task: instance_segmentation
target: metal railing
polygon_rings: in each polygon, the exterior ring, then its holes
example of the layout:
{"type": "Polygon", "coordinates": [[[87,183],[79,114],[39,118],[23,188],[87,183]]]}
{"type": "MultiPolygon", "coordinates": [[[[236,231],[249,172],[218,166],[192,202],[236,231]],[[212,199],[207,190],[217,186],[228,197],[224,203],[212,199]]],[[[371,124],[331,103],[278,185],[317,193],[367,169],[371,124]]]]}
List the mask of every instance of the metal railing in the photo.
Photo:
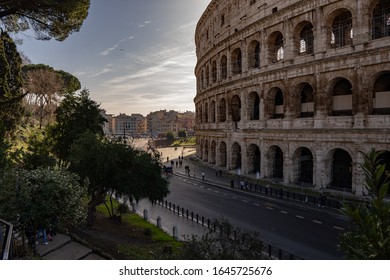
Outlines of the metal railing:
{"type": "Polygon", "coordinates": [[[0,238],[1,252],[0,256],[2,260],[10,260],[13,258],[12,251],[13,228],[13,225],[5,221],[0,219],[0,238]]]}
{"type": "MultiPolygon", "coordinates": [[[[213,222],[211,219],[207,218],[185,208],[168,201],[163,200],[156,203],[159,205],[178,214],[185,218],[200,224],[205,227],[210,228],[212,227],[213,222]]],[[[269,258],[273,259],[286,260],[302,260],[302,258],[279,248],[266,242],[262,241],[263,245],[263,254],[269,258]]]]}

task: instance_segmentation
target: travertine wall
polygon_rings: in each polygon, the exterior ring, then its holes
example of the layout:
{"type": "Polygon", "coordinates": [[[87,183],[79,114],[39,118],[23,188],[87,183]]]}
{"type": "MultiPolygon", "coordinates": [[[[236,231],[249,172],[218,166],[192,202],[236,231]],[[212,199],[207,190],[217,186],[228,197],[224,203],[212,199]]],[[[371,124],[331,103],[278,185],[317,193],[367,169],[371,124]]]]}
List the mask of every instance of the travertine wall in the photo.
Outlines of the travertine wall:
{"type": "Polygon", "coordinates": [[[221,167],[231,169],[240,168],[242,174],[260,172],[260,176],[320,188],[333,188],[350,192],[360,195],[364,194],[362,170],[359,165],[363,160],[359,151],[368,152],[372,147],[387,151],[384,161],[389,161],[390,137],[390,1],[321,0],[316,1],[212,0],[198,23],[195,37],[198,61],[195,70],[197,81],[197,93],[195,99],[197,118],[198,154],[203,160],[221,167]]]}

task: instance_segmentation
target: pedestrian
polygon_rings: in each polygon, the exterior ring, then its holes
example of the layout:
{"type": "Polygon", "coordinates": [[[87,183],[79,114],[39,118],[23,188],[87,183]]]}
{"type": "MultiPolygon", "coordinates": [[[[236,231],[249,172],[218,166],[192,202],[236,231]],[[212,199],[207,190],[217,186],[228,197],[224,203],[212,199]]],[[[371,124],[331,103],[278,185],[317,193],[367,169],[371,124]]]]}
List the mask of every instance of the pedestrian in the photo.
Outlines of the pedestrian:
{"type": "Polygon", "coordinates": [[[206,173],[202,172],[202,179],[204,182],[205,178],[205,174],[206,173]]]}
{"type": "Polygon", "coordinates": [[[231,184],[231,188],[234,188],[234,180],[231,180],[230,183],[231,184]]]}
{"type": "Polygon", "coordinates": [[[242,181],[240,181],[240,187],[242,191],[244,188],[244,182],[242,181]]]}
{"type": "Polygon", "coordinates": [[[194,178],[196,177],[195,174],[196,176],[195,172],[195,170],[193,174],[194,178]]]}
{"type": "Polygon", "coordinates": [[[219,176],[222,177],[222,170],[219,170],[219,176]]]}
{"type": "Polygon", "coordinates": [[[178,161],[176,161],[176,169],[178,166],[178,161]]]}
{"type": "Polygon", "coordinates": [[[37,236],[36,237],[37,241],[36,244],[38,244],[38,240],[42,237],[43,243],[44,245],[48,245],[46,231],[44,228],[40,227],[37,232],[37,236]]]}

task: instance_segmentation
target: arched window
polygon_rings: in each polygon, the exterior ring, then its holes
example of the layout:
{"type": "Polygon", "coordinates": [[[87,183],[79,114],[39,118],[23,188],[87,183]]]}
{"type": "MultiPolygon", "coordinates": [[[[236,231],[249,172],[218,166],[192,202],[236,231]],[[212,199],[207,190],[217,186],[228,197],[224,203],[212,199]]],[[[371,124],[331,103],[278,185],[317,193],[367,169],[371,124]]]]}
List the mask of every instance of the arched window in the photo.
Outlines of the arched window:
{"type": "Polygon", "coordinates": [[[217,80],[217,65],[216,61],[213,61],[212,64],[212,71],[211,69],[212,74],[211,72],[212,77],[212,81],[214,84],[217,80]]]}
{"type": "Polygon", "coordinates": [[[284,106],[283,93],[279,88],[275,95],[274,112],[274,118],[283,118],[284,116],[284,106]]]}
{"type": "Polygon", "coordinates": [[[258,92],[251,92],[248,98],[248,102],[249,106],[248,105],[249,111],[249,119],[252,120],[259,120],[260,111],[259,113],[260,107],[260,99],[258,94],[256,93],[258,92]]]}
{"type": "Polygon", "coordinates": [[[314,100],[313,89],[309,84],[305,83],[304,83],[300,92],[300,96],[301,110],[300,117],[313,117],[314,115],[314,100]]]}
{"type": "Polygon", "coordinates": [[[333,154],[332,165],[332,176],[331,187],[346,190],[352,190],[352,159],[348,152],[342,149],[336,149],[333,154]]]}
{"type": "Polygon", "coordinates": [[[253,41],[249,44],[248,53],[248,67],[251,68],[259,68],[260,66],[260,43],[257,41],[253,41]]]}
{"type": "Polygon", "coordinates": [[[378,5],[374,8],[372,18],[372,39],[377,39],[385,37],[390,36],[390,1],[386,0],[383,0],[378,3],[378,5]]]}
{"type": "Polygon", "coordinates": [[[238,48],[234,50],[231,57],[232,67],[233,74],[241,74],[242,72],[242,54],[240,49],[238,48]]]}
{"type": "Polygon", "coordinates": [[[274,33],[270,35],[269,44],[269,52],[270,58],[273,63],[275,63],[284,59],[284,50],[283,35],[279,32],[274,32],[274,33]]]}
{"type": "Polygon", "coordinates": [[[352,86],[350,82],[348,80],[344,79],[340,79],[335,85],[333,88],[333,93],[332,91],[333,98],[333,102],[332,115],[337,116],[348,116],[352,115],[352,86]]]}
{"type": "Polygon", "coordinates": [[[374,114],[383,115],[390,115],[390,73],[384,73],[377,79],[374,86],[373,107],[373,112],[374,114]]]}
{"type": "Polygon", "coordinates": [[[336,48],[352,44],[353,33],[352,22],[352,17],[351,12],[347,11],[340,14],[334,18],[332,25],[331,42],[331,47],[336,48]]]}
{"type": "Polygon", "coordinates": [[[209,66],[206,66],[205,78],[206,82],[206,87],[210,86],[209,85],[209,75],[210,77],[209,72],[209,66]]]}
{"type": "Polygon", "coordinates": [[[225,99],[221,99],[219,103],[219,107],[218,114],[219,116],[218,121],[221,122],[226,122],[226,109],[227,111],[226,101],[225,99]]]}
{"type": "Polygon", "coordinates": [[[232,114],[232,121],[237,122],[239,122],[241,119],[241,101],[238,95],[234,95],[231,100],[230,110],[232,114]]]}
{"type": "Polygon", "coordinates": [[[212,101],[210,105],[210,121],[211,123],[215,123],[216,119],[216,115],[215,117],[216,112],[215,105],[216,107],[215,102],[216,101],[212,101]]]}
{"type": "Polygon", "coordinates": [[[227,77],[227,58],[224,54],[224,56],[222,56],[221,61],[221,77],[222,79],[226,79],[227,77]]]}
{"type": "Polygon", "coordinates": [[[300,46],[299,53],[302,54],[310,54],[314,53],[314,43],[313,26],[311,23],[307,23],[302,29],[300,33],[300,46]]]}

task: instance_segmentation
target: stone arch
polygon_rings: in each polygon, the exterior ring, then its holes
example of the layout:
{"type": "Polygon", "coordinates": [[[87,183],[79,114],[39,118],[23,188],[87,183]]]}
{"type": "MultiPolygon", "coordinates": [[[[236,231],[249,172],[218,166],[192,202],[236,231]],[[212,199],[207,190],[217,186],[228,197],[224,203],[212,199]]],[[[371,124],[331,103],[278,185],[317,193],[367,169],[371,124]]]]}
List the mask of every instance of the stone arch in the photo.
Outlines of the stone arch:
{"type": "Polygon", "coordinates": [[[260,42],[256,40],[254,40],[250,42],[248,48],[248,68],[260,68],[260,42]]]}
{"type": "Polygon", "coordinates": [[[258,93],[253,91],[249,94],[248,99],[248,112],[249,120],[259,120],[260,116],[260,97],[258,93]]]}
{"type": "Polygon", "coordinates": [[[227,104],[225,99],[223,98],[219,101],[218,120],[220,122],[226,122],[227,118],[227,104]]]}
{"type": "Polygon", "coordinates": [[[313,183],[314,165],[313,155],[310,149],[305,147],[300,147],[294,152],[293,159],[293,178],[294,182],[305,184],[312,186],[313,183]]]}
{"type": "Polygon", "coordinates": [[[220,76],[221,74],[221,79],[226,79],[227,77],[227,59],[226,55],[223,55],[221,58],[220,65],[221,65],[221,69],[220,69],[221,71],[220,76]]]}
{"type": "Polygon", "coordinates": [[[209,67],[207,64],[206,69],[205,76],[206,86],[207,88],[210,84],[210,74],[209,67]]]}
{"type": "Polygon", "coordinates": [[[227,147],[226,143],[222,141],[219,146],[219,165],[222,167],[226,167],[227,165],[227,147]]]}
{"type": "Polygon", "coordinates": [[[242,72],[242,53],[240,48],[235,48],[237,49],[234,49],[231,55],[232,75],[233,74],[241,74],[242,72]]]}
{"type": "Polygon", "coordinates": [[[390,26],[389,22],[390,6],[390,1],[386,0],[382,0],[378,2],[378,3],[374,8],[372,14],[372,38],[373,40],[383,38],[389,36],[390,36],[390,26]]]}
{"type": "Polygon", "coordinates": [[[280,61],[284,59],[284,39],[282,33],[278,31],[272,33],[269,37],[268,42],[268,47],[270,62],[271,60],[273,64],[280,61]]]}
{"type": "Polygon", "coordinates": [[[352,191],[352,158],[350,155],[350,153],[345,150],[340,148],[336,148],[329,152],[327,157],[330,159],[325,166],[326,176],[330,178],[329,187],[332,188],[349,191],[352,191]]]}
{"type": "Polygon", "coordinates": [[[309,54],[313,54],[314,52],[314,38],[313,25],[311,22],[307,21],[302,21],[304,22],[299,23],[295,29],[294,35],[296,44],[296,49],[299,55],[309,54]]]}
{"type": "Polygon", "coordinates": [[[212,83],[216,83],[217,81],[217,62],[214,60],[212,63],[211,67],[211,71],[212,83]]]}
{"type": "Polygon", "coordinates": [[[298,97],[300,100],[298,110],[299,110],[299,114],[298,115],[302,118],[309,117],[313,117],[314,115],[314,107],[315,109],[314,100],[315,100],[314,95],[314,90],[312,86],[308,83],[305,83],[305,82],[298,85],[298,97]]]}
{"type": "Polygon", "coordinates": [[[352,85],[350,81],[344,78],[337,78],[332,82],[333,86],[331,88],[332,104],[332,108],[331,115],[336,116],[349,116],[353,114],[353,107],[352,85]]]}
{"type": "Polygon", "coordinates": [[[205,140],[204,143],[204,154],[203,161],[208,162],[209,156],[209,144],[208,140],[205,140]]]}
{"type": "Polygon", "coordinates": [[[229,111],[231,112],[231,117],[233,122],[239,122],[241,119],[241,101],[239,96],[238,95],[234,95],[231,99],[229,111]]]}
{"type": "Polygon", "coordinates": [[[284,98],[282,89],[279,87],[272,87],[268,92],[267,97],[265,101],[266,102],[265,113],[266,118],[271,118],[269,119],[276,118],[283,118],[284,116],[284,98]]]}
{"type": "Polygon", "coordinates": [[[383,72],[376,80],[374,85],[373,108],[373,114],[382,115],[390,115],[390,71],[386,72],[383,72]]]}
{"type": "Polygon", "coordinates": [[[210,150],[210,154],[209,163],[214,164],[216,164],[216,151],[217,153],[216,146],[217,146],[215,140],[213,140],[212,142],[211,140],[210,150]]]}
{"type": "Polygon", "coordinates": [[[283,165],[284,163],[284,157],[283,152],[279,146],[275,145],[274,145],[269,148],[269,149],[267,153],[267,159],[268,165],[267,167],[269,176],[273,178],[279,179],[283,179],[284,169],[283,165]]]}
{"type": "Polygon", "coordinates": [[[204,119],[205,123],[208,123],[209,121],[209,107],[207,101],[204,106],[205,106],[204,111],[204,119]]]}
{"type": "Polygon", "coordinates": [[[236,169],[241,168],[242,164],[241,146],[236,142],[232,145],[231,156],[231,169],[236,169]]]}
{"type": "Polygon", "coordinates": [[[343,8],[335,11],[328,17],[327,21],[327,25],[330,31],[329,37],[330,47],[335,48],[346,46],[352,44],[353,32],[353,27],[352,14],[350,10],[343,8]]]}
{"type": "Polygon", "coordinates": [[[255,144],[250,144],[247,149],[247,157],[248,169],[248,173],[253,173],[260,172],[261,158],[260,148],[255,144]]]}
{"type": "Polygon", "coordinates": [[[210,104],[210,121],[211,123],[215,123],[216,121],[216,104],[214,100],[212,100],[210,104]]]}

